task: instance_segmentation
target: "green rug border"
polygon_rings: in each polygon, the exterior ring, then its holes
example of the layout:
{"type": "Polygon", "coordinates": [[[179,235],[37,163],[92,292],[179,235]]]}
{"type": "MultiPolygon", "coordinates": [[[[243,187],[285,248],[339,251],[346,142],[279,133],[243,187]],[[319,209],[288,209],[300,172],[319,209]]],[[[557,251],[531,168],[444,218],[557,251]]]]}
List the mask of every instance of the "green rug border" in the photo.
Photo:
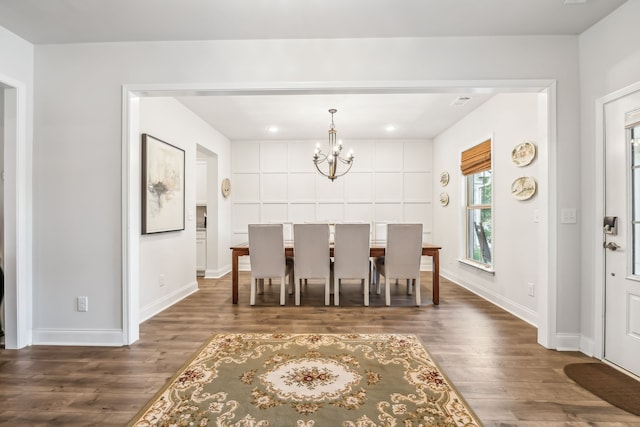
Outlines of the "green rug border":
{"type": "Polygon", "coordinates": [[[139,420],[165,391],[183,372],[209,344],[217,335],[233,334],[231,333],[214,333],[201,344],[188,360],[180,366],[177,370],[153,396],[141,410],[137,412],[131,420],[127,423],[127,427],[132,427],[134,423],[139,420]]]}
{"type": "MultiPolygon", "coordinates": [[[[216,336],[225,335],[252,334],[271,335],[275,333],[265,332],[221,332],[212,334],[193,354],[165,383],[144,406],[128,423],[126,427],[132,427],[147,411],[156,401],[197,357],[211,342],[216,336]]],[[[366,335],[381,335],[410,336],[415,337],[421,345],[450,387],[452,387],[475,421],[482,427],[483,424],[479,417],[441,367],[433,358],[422,338],[416,334],[384,333],[366,333],[366,335]]],[[[311,335],[323,335],[338,336],[350,333],[317,333],[313,332],[303,333],[278,333],[292,336],[311,335]]],[[[361,333],[356,332],[356,334],[365,334],[361,333]]]]}

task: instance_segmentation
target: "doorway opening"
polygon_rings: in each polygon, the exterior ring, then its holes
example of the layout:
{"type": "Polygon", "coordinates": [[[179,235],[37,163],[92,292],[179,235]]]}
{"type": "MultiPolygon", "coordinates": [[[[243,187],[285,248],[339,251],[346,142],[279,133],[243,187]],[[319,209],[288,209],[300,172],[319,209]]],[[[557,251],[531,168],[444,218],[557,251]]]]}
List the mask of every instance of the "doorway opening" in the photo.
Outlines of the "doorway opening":
{"type": "Polygon", "coordinates": [[[30,268],[32,264],[31,219],[31,190],[27,172],[31,169],[31,159],[27,145],[27,128],[26,89],[25,85],[5,76],[0,75],[0,101],[2,105],[0,113],[1,117],[0,147],[2,151],[0,158],[1,177],[0,234],[0,264],[2,268],[3,296],[3,305],[4,348],[9,349],[17,349],[32,344],[32,286],[31,282],[32,272],[30,268]]]}
{"type": "MultiPolygon", "coordinates": [[[[133,85],[123,86],[123,244],[123,344],[129,344],[138,340],[139,330],[137,299],[137,263],[139,229],[136,224],[140,214],[138,197],[138,146],[139,130],[135,113],[135,107],[141,98],[159,96],[196,96],[271,95],[348,94],[449,93],[471,92],[498,93],[516,92],[546,93],[546,115],[548,119],[546,149],[540,151],[541,176],[539,182],[540,193],[548,195],[541,202],[540,207],[543,214],[540,219],[539,262],[539,272],[541,283],[538,289],[538,343],[549,348],[556,348],[556,254],[557,230],[556,188],[555,154],[556,146],[556,85],[554,80],[510,80],[506,81],[481,81],[437,82],[359,82],[291,84],[284,83],[273,85],[237,84],[231,87],[227,84],[133,85]]],[[[220,162],[228,162],[226,158],[220,162]]]]}

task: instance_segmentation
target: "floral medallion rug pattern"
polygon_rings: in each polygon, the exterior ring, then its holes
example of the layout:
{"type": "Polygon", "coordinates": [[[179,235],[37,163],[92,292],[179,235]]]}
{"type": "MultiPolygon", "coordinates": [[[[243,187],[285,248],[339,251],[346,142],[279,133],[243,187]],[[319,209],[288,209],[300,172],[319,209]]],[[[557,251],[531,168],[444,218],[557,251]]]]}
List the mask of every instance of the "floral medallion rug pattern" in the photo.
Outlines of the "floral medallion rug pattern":
{"type": "Polygon", "coordinates": [[[217,426],[252,427],[276,426],[311,427],[338,426],[353,427],[392,426],[481,426],[480,422],[436,365],[415,335],[379,334],[221,334],[214,337],[131,422],[129,426],[217,426]]]}

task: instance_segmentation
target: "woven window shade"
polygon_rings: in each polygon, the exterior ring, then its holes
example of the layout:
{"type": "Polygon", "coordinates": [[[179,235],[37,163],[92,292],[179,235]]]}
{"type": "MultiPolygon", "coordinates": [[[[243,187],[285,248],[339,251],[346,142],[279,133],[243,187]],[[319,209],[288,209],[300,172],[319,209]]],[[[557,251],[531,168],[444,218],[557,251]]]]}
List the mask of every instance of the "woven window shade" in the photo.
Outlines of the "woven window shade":
{"type": "Polygon", "coordinates": [[[461,157],[461,170],[464,176],[492,169],[491,168],[491,140],[489,139],[469,149],[462,152],[461,157]]]}

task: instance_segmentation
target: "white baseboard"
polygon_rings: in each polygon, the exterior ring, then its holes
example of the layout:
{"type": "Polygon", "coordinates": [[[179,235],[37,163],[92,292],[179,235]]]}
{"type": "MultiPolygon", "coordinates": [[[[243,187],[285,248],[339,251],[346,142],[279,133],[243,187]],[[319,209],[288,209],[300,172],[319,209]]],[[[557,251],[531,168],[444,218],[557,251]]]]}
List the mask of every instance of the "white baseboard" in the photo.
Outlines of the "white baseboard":
{"type": "MultiPolygon", "coordinates": [[[[33,329],[33,345],[88,346],[125,346],[123,334],[123,330],[114,329],[110,330],[97,329],[91,330],[63,329],[43,329],[33,329]]],[[[141,318],[141,322],[151,317],[176,303],[182,299],[198,290],[197,282],[192,282],[173,292],[142,308],[140,312],[141,318]]]]}
{"type": "Polygon", "coordinates": [[[148,304],[140,309],[140,323],[150,318],[195,292],[198,291],[198,284],[196,280],[183,286],[149,304],[148,304]]]}
{"type": "Polygon", "coordinates": [[[217,279],[222,277],[230,272],[231,272],[231,267],[232,266],[228,265],[218,269],[209,269],[205,270],[204,277],[204,278],[209,279],[217,279]]]}
{"type": "Polygon", "coordinates": [[[441,270],[440,275],[477,295],[510,313],[533,326],[537,327],[537,313],[534,311],[528,308],[503,297],[486,289],[465,281],[446,271],[441,270]]]}
{"type": "Polygon", "coordinates": [[[588,338],[582,335],[580,337],[579,343],[580,342],[579,350],[583,353],[589,356],[594,357],[595,353],[595,344],[593,339],[592,338],[588,338]]]}
{"type": "Polygon", "coordinates": [[[581,338],[580,334],[576,333],[556,333],[556,350],[561,351],[581,351],[581,338]]]}
{"type": "Polygon", "coordinates": [[[33,329],[33,345],[49,345],[72,346],[124,346],[123,334],[123,330],[81,330],[59,329],[33,329]]]}

